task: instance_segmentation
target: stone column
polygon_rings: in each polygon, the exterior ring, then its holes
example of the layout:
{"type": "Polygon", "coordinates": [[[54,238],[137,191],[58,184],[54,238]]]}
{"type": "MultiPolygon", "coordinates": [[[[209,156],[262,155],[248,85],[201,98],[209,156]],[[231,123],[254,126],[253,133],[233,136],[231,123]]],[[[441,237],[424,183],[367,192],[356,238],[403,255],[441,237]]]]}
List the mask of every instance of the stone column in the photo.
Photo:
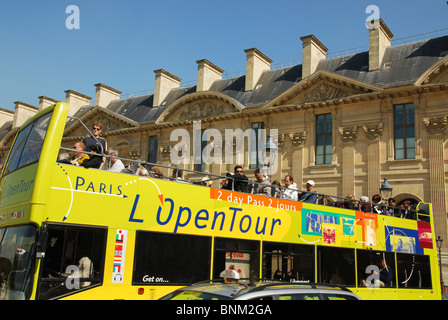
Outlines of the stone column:
{"type": "Polygon", "coordinates": [[[293,177],[299,189],[302,188],[303,182],[303,170],[304,166],[303,155],[303,147],[307,137],[306,131],[301,132],[291,133],[290,132],[289,136],[292,142],[293,149],[292,156],[292,170],[291,174],[293,177]]]}
{"type": "Polygon", "coordinates": [[[428,139],[429,155],[428,157],[430,166],[429,175],[430,201],[433,207],[434,227],[435,238],[439,236],[443,239],[442,246],[442,252],[441,256],[443,277],[445,284],[448,278],[448,254],[447,250],[448,246],[447,228],[446,201],[445,173],[444,168],[444,159],[443,155],[444,149],[444,134],[446,126],[448,122],[448,116],[440,116],[442,117],[424,118],[423,121],[427,129],[428,139]]]}
{"type": "Polygon", "coordinates": [[[373,125],[363,126],[363,128],[366,134],[368,146],[367,147],[368,158],[367,161],[367,185],[368,187],[367,192],[369,199],[375,194],[379,193],[380,181],[381,181],[380,166],[380,140],[382,135],[383,129],[383,123],[373,125]]]}
{"type": "Polygon", "coordinates": [[[339,132],[341,136],[342,143],[342,197],[344,197],[348,194],[355,194],[355,150],[354,146],[356,138],[357,131],[358,129],[356,125],[352,127],[344,127],[339,128],[339,132]]]}
{"type": "Polygon", "coordinates": [[[436,236],[440,235],[444,240],[443,245],[447,248],[447,230],[446,207],[446,190],[445,183],[444,160],[443,154],[444,148],[444,133],[448,120],[448,116],[442,116],[444,117],[425,118],[423,121],[427,130],[429,146],[429,163],[430,167],[429,174],[430,202],[432,203],[434,216],[434,224],[436,236]]]}

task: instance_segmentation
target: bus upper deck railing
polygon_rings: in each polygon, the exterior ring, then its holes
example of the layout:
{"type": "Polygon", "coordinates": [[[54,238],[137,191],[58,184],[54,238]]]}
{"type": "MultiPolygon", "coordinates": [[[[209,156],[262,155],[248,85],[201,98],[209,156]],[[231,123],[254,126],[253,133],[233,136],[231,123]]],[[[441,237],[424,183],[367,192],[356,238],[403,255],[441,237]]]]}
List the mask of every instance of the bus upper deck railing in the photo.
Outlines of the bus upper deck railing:
{"type": "MultiPolygon", "coordinates": [[[[188,183],[203,186],[210,187],[212,183],[216,181],[220,184],[225,181],[236,180],[232,175],[228,175],[224,176],[205,172],[186,169],[148,162],[137,159],[132,159],[109,155],[105,153],[95,153],[84,151],[82,152],[89,155],[94,155],[106,158],[105,164],[110,167],[112,163],[112,158],[124,161],[129,165],[120,173],[138,175],[141,171],[138,169],[143,167],[148,173],[148,177],[168,180],[180,183],[188,183]],[[167,175],[152,170],[155,166],[174,171],[172,176],[167,175]],[[183,179],[178,172],[189,174],[193,178],[189,179],[183,179]]],[[[320,193],[312,191],[318,197],[315,204],[336,207],[354,210],[363,211],[360,207],[360,201],[353,199],[320,193]]],[[[282,195],[287,190],[297,192],[297,195],[308,191],[297,189],[293,189],[282,186],[270,184],[249,180],[245,180],[241,183],[246,183],[248,188],[247,193],[268,197],[267,195],[254,193],[256,184],[271,188],[271,194],[269,197],[284,199],[282,195]]],[[[383,203],[377,203],[367,202],[371,208],[376,207],[378,211],[365,211],[368,212],[390,215],[388,212],[394,212],[393,216],[398,217],[397,213],[401,212],[403,208],[389,206],[383,203]]],[[[410,209],[415,211],[416,220],[429,221],[431,219],[428,206],[423,203],[417,208],[410,209]]],[[[73,152],[78,150],[62,147],[59,149],[68,152],[73,152]]],[[[230,191],[236,191],[232,182],[230,191]]]]}

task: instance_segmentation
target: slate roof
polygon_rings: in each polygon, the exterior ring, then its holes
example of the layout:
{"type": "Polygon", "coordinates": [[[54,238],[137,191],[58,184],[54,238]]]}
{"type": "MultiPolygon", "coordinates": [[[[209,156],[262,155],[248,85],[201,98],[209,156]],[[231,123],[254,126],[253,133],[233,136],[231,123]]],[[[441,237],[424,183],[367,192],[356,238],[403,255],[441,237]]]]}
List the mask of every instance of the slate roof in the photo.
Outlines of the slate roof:
{"type": "MultiPolygon", "coordinates": [[[[422,74],[442,57],[448,53],[448,36],[387,48],[379,71],[368,71],[369,52],[364,52],[335,58],[331,58],[320,61],[316,71],[322,70],[369,84],[384,88],[399,86],[414,83],[422,74]]],[[[231,78],[215,81],[210,88],[210,91],[220,92],[234,99],[246,108],[256,108],[264,105],[278,96],[302,80],[302,65],[297,65],[290,67],[265,71],[261,76],[254,90],[245,92],[245,76],[231,78]]],[[[140,123],[148,123],[155,122],[162,112],[179,98],[188,94],[196,92],[196,86],[172,89],[160,107],[153,108],[153,94],[112,101],[107,108],[109,110],[140,123]]]]}
{"type": "Polygon", "coordinates": [[[441,58],[448,53],[448,36],[437,38],[404,45],[387,48],[380,69],[375,71],[368,71],[369,57],[369,52],[364,52],[342,57],[323,60],[319,63],[317,70],[323,70],[370,84],[385,88],[387,88],[414,83],[425,71],[433,65],[441,58]]]}

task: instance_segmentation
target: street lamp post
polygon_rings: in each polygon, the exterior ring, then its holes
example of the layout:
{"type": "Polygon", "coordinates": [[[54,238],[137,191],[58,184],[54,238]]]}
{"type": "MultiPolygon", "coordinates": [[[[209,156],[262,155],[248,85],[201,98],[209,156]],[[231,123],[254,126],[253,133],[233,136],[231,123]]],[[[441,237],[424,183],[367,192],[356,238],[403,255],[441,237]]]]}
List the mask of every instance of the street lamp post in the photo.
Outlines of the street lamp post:
{"type": "Polygon", "coordinates": [[[382,200],[385,202],[392,196],[392,191],[393,189],[391,185],[389,184],[387,176],[386,178],[385,176],[384,181],[379,190],[381,195],[382,200]]]}
{"type": "Polygon", "coordinates": [[[436,240],[438,251],[439,269],[440,275],[442,299],[443,299],[444,289],[444,285],[442,269],[441,252],[443,240],[441,237],[442,236],[438,236],[436,240]]]}
{"type": "Polygon", "coordinates": [[[265,153],[262,157],[266,157],[269,161],[266,163],[264,163],[265,158],[264,160],[263,158],[263,167],[267,167],[267,172],[265,172],[269,175],[275,174],[277,170],[277,154],[278,148],[276,144],[272,135],[268,135],[267,140],[267,141],[264,147],[265,153]]]}

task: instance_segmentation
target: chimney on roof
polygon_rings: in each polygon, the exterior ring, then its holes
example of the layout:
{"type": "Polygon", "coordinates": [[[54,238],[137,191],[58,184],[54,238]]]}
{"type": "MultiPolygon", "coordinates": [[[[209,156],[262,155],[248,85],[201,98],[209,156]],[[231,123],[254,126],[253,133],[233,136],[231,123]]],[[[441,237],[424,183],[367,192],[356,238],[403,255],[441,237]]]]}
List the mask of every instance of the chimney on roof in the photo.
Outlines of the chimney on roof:
{"type": "Polygon", "coordinates": [[[1,108],[0,109],[0,127],[2,126],[6,123],[14,120],[14,113],[13,111],[1,108]]]}
{"type": "Polygon", "coordinates": [[[215,80],[221,80],[224,70],[215,65],[206,59],[195,61],[198,65],[197,88],[197,92],[210,90],[209,89],[215,80]]]}
{"type": "Polygon", "coordinates": [[[315,72],[319,63],[321,59],[326,59],[326,55],[329,49],[324,45],[313,35],[309,35],[300,38],[303,44],[302,65],[302,79],[306,78],[315,72]]]}
{"type": "Polygon", "coordinates": [[[156,73],[155,83],[154,96],[153,107],[161,106],[164,100],[172,89],[180,87],[180,83],[182,79],[162,69],[157,69],[159,70],[154,70],[155,75],[156,73]]]}
{"type": "Polygon", "coordinates": [[[264,70],[270,70],[271,64],[273,61],[259,50],[255,48],[245,49],[246,57],[246,74],[245,87],[245,91],[250,91],[254,89],[264,70]]]}
{"type": "Polygon", "coordinates": [[[18,101],[13,103],[15,104],[15,109],[13,123],[13,128],[19,127],[38,112],[38,108],[34,106],[24,103],[20,101],[18,101]]]}
{"type": "Polygon", "coordinates": [[[96,89],[95,100],[94,105],[106,108],[112,100],[119,100],[122,92],[118,90],[101,83],[97,83],[99,84],[95,84],[96,89]]]}
{"type": "Polygon", "coordinates": [[[65,91],[66,95],[66,101],[69,105],[69,110],[68,115],[71,116],[75,114],[81,107],[88,106],[90,105],[90,101],[92,98],[83,94],[77,92],[72,90],[67,90],[65,91]]]}
{"type": "Polygon", "coordinates": [[[40,111],[48,107],[57,103],[58,103],[58,101],[45,96],[40,96],[39,99],[39,105],[38,110],[40,111]]]}
{"type": "Polygon", "coordinates": [[[391,40],[394,36],[382,19],[377,20],[373,20],[368,26],[369,30],[369,71],[379,70],[387,47],[391,47],[391,40]]]}

